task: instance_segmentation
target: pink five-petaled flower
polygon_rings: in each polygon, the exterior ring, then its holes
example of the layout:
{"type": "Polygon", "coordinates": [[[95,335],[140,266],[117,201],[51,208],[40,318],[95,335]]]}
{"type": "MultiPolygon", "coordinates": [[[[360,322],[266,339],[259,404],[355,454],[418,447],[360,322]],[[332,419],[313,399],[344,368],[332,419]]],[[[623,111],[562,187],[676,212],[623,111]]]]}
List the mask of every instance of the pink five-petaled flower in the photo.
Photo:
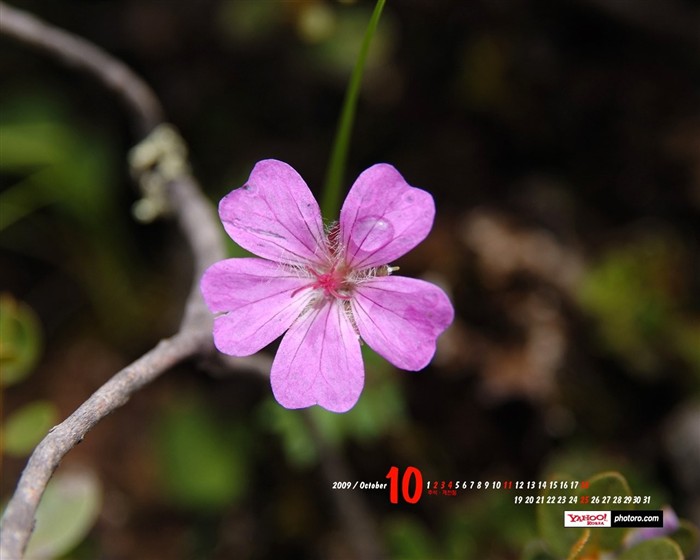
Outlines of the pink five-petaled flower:
{"type": "Polygon", "coordinates": [[[244,357],[258,351],[285,333],[271,368],[271,384],[275,398],[285,408],[301,408],[317,404],[333,412],[344,412],[355,406],[364,385],[364,373],[359,338],[394,365],[402,369],[415,371],[425,367],[434,355],[437,337],[449,326],[455,313],[444,291],[425,281],[392,275],[388,263],[405,254],[428,235],[434,219],[434,203],[431,194],[408,185],[393,166],[377,163],[359,176],[344,202],[338,223],[324,230],[319,207],[301,176],[290,166],[277,160],[264,160],[255,165],[247,183],[221,199],[219,211],[225,230],[236,243],[262,258],[231,258],[214,264],[203,275],[200,288],[211,312],[224,313],[215,318],[214,341],[221,353],[244,357]]]}

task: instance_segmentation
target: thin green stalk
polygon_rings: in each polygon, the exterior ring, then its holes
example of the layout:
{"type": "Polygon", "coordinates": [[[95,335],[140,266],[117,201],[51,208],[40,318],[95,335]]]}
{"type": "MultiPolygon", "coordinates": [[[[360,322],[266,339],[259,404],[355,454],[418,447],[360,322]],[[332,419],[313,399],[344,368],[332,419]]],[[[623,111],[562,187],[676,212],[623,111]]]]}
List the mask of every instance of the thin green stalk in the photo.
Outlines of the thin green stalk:
{"type": "Polygon", "coordinates": [[[376,4],[365,34],[362,45],[347,88],[328,166],[321,202],[322,215],[327,219],[335,219],[340,209],[340,203],[341,185],[346,165],[349,146],[364,69],[371,41],[378,25],[385,2],[385,0],[377,0],[376,4]]]}

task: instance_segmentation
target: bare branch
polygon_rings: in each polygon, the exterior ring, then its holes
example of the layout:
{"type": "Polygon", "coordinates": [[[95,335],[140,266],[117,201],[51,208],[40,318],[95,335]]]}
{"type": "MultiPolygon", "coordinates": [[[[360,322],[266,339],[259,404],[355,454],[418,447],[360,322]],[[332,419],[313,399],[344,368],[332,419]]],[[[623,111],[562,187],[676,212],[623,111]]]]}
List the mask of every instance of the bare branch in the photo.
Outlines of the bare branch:
{"type": "Polygon", "coordinates": [[[181,332],[171,338],[163,341],[143,356],[119,372],[97,391],[63,422],[52,429],[33,452],[24,470],[14,494],[7,507],[3,519],[0,557],[11,559],[21,558],[34,526],[35,513],[49,479],[65,454],[81,441],[87,432],[109,413],[126,403],[132,394],[178,362],[211,346],[209,330],[198,329],[181,332]]]}
{"type": "MultiPolygon", "coordinates": [[[[49,479],[65,454],[77,444],[95,424],[112,411],[126,403],[131,395],[175,364],[194,355],[207,355],[213,351],[211,331],[212,319],[200,295],[197,280],[208,266],[224,257],[224,248],[214,210],[184,166],[178,176],[165,178],[163,184],[169,207],[174,212],[194,257],[193,287],[187,301],[179,332],[171,338],[163,341],[150,351],[114,376],[63,422],[52,429],[33,452],[3,515],[0,531],[0,558],[21,559],[34,526],[35,513],[49,479]]],[[[148,86],[123,64],[89,42],[48,25],[27,14],[0,2],[0,33],[37,47],[58,59],[81,68],[97,78],[124,100],[142,134],[148,133],[160,123],[162,111],[159,102],[148,86]]]]}
{"type": "Polygon", "coordinates": [[[0,33],[43,51],[67,64],[78,67],[98,79],[109,89],[115,92],[127,106],[136,124],[139,136],[143,137],[163,120],[163,111],[160,103],[150,87],[123,63],[88,41],[45,23],[27,13],[0,2],[0,33]]]}
{"type": "MultiPolygon", "coordinates": [[[[52,429],[32,453],[3,516],[0,528],[0,559],[21,559],[33,529],[36,510],[49,480],[63,457],[104,417],[127,402],[130,396],[174,365],[190,357],[199,356],[209,359],[213,356],[212,318],[201,297],[197,280],[209,265],[225,257],[220,229],[212,207],[188,171],[185,153],[156,141],[156,160],[147,166],[131,165],[143,187],[147,173],[149,187],[155,178],[157,197],[164,197],[169,210],[174,213],[194,257],[193,286],[187,301],[179,331],[112,377],[62,423],[52,429]],[[181,158],[173,175],[171,162],[181,158]]],[[[171,137],[174,131],[162,124],[162,110],[159,102],[149,87],[125,65],[94,45],[0,2],[0,33],[35,47],[64,62],[80,68],[96,78],[122,98],[133,117],[141,136],[151,135],[141,143],[152,141],[166,127],[171,137]]],[[[375,531],[360,499],[355,497],[341,501],[335,493],[340,518],[360,558],[381,558],[383,554],[375,531]]],[[[248,370],[260,375],[269,375],[270,359],[262,354],[246,358],[218,357],[218,369],[248,370]]],[[[324,444],[313,424],[312,429],[320,447],[323,471],[328,479],[347,479],[341,456],[324,444]]],[[[146,199],[154,193],[143,188],[146,199]]]]}
{"type": "MultiPolygon", "coordinates": [[[[169,183],[168,188],[169,199],[176,212],[177,217],[180,227],[187,239],[194,256],[194,278],[199,279],[207,268],[213,263],[226,258],[221,235],[222,230],[211,204],[203,195],[191,176],[186,175],[169,183]]],[[[189,299],[205,305],[199,293],[199,285],[195,283],[189,299]]]]}

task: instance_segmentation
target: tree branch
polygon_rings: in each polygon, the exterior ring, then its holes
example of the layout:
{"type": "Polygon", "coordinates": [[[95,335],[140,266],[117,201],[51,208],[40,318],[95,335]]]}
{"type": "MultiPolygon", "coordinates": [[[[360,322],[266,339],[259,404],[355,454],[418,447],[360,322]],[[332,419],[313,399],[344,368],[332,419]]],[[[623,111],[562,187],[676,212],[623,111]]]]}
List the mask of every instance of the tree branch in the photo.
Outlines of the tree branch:
{"type": "MultiPolygon", "coordinates": [[[[200,295],[198,281],[205,269],[225,255],[219,226],[213,208],[189,173],[184,145],[173,129],[162,123],[163,112],[157,97],[143,81],[121,62],[89,42],[38,20],[33,16],[0,3],[0,33],[34,47],[67,64],[82,69],[97,79],[120,97],[134,119],[140,137],[148,135],[132,152],[132,168],[148,202],[160,212],[162,201],[176,218],[193,255],[193,283],[178,332],[117,373],[63,422],[51,430],[32,453],[4,513],[0,528],[0,558],[13,560],[22,558],[33,529],[36,510],[49,480],[63,457],[104,417],[127,402],[130,396],[174,365],[193,356],[208,358],[215,355],[212,340],[212,317],[200,295]]],[[[342,503],[334,492],[339,512],[339,518],[359,556],[365,558],[382,558],[383,552],[362,501],[354,497],[342,503]]],[[[269,375],[270,359],[262,354],[241,359],[218,355],[216,369],[250,370],[262,375],[269,375]]],[[[341,480],[347,478],[341,457],[319,439],[323,470],[327,478],[341,480]]],[[[321,436],[314,429],[316,439],[321,436]]]]}
{"type": "MultiPolygon", "coordinates": [[[[126,403],[131,395],[175,364],[194,355],[206,355],[213,351],[211,331],[213,320],[200,295],[197,280],[209,265],[223,258],[225,253],[218,224],[212,207],[188,172],[185,164],[175,176],[161,176],[166,199],[170,210],[174,212],[194,258],[193,284],[178,333],[164,341],[115,375],[64,421],[52,429],[33,452],[3,515],[0,530],[0,558],[17,559],[22,557],[33,529],[36,510],[49,480],[62,458],[106,415],[126,403]]],[[[141,135],[151,132],[161,121],[162,109],[156,97],[148,86],[126,66],[89,42],[46,24],[29,15],[0,2],[0,33],[35,47],[68,64],[79,67],[97,78],[110,89],[119,95],[132,115],[141,135]]],[[[161,174],[159,159],[170,154],[161,154],[154,163],[154,169],[141,169],[139,173],[161,174]]]]}
{"type": "Polygon", "coordinates": [[[146,136],[158,123],[163,122],[163,111],[160,103],[150,87],[123,63],[88,41],[45,23],[27,13],[0,2],[0,33],[45,52],[69,65],[79,68],[99,80],[109,89],[116,93],[127,106],[134,119],[140,137],[146,136]]]}
{"type": "Polygon", "coordinates": [[[196,353],[207,350],[210,346],[210,331],[189,329],[182,331],[171,338],[160,342],[156,347],[119,372],[100,388],[69,417],[50,431],[33,452],[23,472],[15,492],[6,509],[2,523],[0,557],[10,559],[21,558],[34,526],[35,513],[49,479],[64,456],[104,417],[127,402],[132,394],[178,362],[196,353]]]}

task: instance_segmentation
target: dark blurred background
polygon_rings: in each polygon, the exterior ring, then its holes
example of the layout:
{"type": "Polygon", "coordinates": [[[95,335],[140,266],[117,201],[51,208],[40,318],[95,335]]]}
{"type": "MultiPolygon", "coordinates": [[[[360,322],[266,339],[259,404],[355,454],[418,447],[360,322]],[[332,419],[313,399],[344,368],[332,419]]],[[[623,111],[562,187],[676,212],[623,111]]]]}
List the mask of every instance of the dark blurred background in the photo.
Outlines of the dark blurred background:
{"type": "MultiPolygon", "coordinates": [[[[362,170],[380,160],[394,164],[410,184],[431,191],[438,215],[430,238],[399,262],[402,273],[440,283],[451,296],[458,313],[432,364],[421,373],[400,372],[367,351],[367,389],[350,413],[286,411],[273,401],[267,380],[251,373],[215,370],[207,364],[187,363],[166,374],[95,428],[65,459],[47,496],[55,505],[30,552],[35,558],[356,558],[352,526],[342,514],[346,499],[357,505],[389,558],[516,559],[541,536],[534,505],[514,504],[514,492],[490,490],[422,497],[417,505],[390,505],[386,491],[333,491],[339,471],[354,481],[384,481],[391,465],[419,467],[425,481],[540,481],[556,473],[583,480],[610,469],[624,474],[634,495],[651,497],[646,510],[669,505],[683,518],[700,521],[700,56],[700,3],[694,0],[485,0],[463,1],[389,0],[373,43],[358,109],[346,178],[347,188],[362,170]]],[[[3,37],[0,41],[0,280],[3,350],[3,500],[10,496],[29,452],[49,427],[66,417],[109,377],[176,329],[190,282],[190,258],[173,222],[139,223],[131,215],[139,194],[129,175],[125,157],[137,139],[125,108],[91,78],[3,37]]],[[[258,159],[278,158],[294,166],[319,196],[343,96],[373,5],[365,2],[241,0],[33,1],[11,3],[96,43],[131,66],[151,85],[188,144],[193,171],[213,203],[243,182],[258,159]]]]}

